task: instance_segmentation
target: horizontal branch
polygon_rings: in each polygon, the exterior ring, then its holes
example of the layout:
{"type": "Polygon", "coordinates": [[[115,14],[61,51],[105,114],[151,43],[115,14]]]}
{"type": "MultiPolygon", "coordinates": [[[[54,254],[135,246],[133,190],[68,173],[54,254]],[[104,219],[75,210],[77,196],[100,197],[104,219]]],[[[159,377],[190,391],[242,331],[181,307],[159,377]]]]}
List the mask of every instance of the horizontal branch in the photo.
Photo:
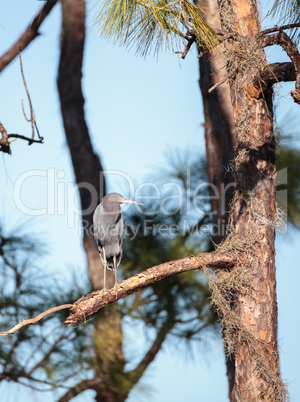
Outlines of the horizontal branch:
{"type": "Polygon", "coordinates": [[[272,35],[261,37],[260,41],[263,47],[275,45],[279,45],[285,50],[287,54],[290,58],[294,66],[296,74],[296,90],[300,90],[300,55],[296,45],[286,33],[282,31],[272,35]]]}
{"type": "Polygon", "coordinates": [[[34,18],[26,29],[24,33],[20,36],[10,49],[0,57],[0,72],[4,70],[4,69],[19,53],[20,47],[23,51],[39,34],[38,29],[44,20],[48,15],[54,6],[57,2],[57,0],[48,0],[34,18]]]}
{"type": "Polygon", "coordinates": [[[27,137],[23,135],[17,134],[11,133],[13,134],[8,134],[8,138],[14,138],[18,139],[17,138],[28,141],[28,145],[31,145],[33,143],[43,143],[44,138],[42,136],[41,138],[37,140],[27,137]]]}
{"type": "Polygon", "coordinates": [[[43,318],[57,311],[65,309],[70,309],[70,313],[64,324],[69,325],[84,320],[89,316],[95,313],[107,305],[119,300],[144,288],[167,279],[177,274],[206,267],[229,269],[233,267],[237,258],[225,252],[215,251],[216,252],[204,253],[193,256],[186,257],[182,259],[164,263],[150,268],[119,283],[116,290],[109,290],[102,293],[102,290],[91,293],[82,297],[73,304],[66,304],[51,308],[34,318],[25,320],[17,324],[9,330],[0,333],[0,335],[7,335],[12,334],[26,325],[35,324],[43,318]]]}
{"type": "Polygon", "coordinates": [[[266,35],[272,33],[277,32],[288,29],[292,29],[295,28],[300,27],[300,22],[298,23],[290,24],[282,26],[276,26],[272,28],[266,29],[260,32],[258,36],[266,35]]]}
{"type": "Polygon", "coordinates": [[[0,335],[7,335],[12,334],[21,328],[25,326],[30,324],[34,324],[41,320],[43,318],[53,313],[64,309],[70,308],[74,305],[70,304],[64,304],[66,305],[62,305],[55,307],[49,309],[35,317],[31,319],[24,320],[21,322],[17,324],[9,330],[2,332],[0,332],[0,335]]]}
{"type": "Polygon", "coordinates": [[[259,76],[254,79],[253,85],[248,88],[248,92],[253,96],[258,99],[262,94],[266,90],[276,83],[283,82],[296,81],[296,74],[294,66],[292,62],[285,62],[283,63],[273,63],[265,67],[262,71],[259,76]]]}
{"type": "Polygon", "coordinates": [[[198,269],[206,266],[224,268],[232,268],[235,263],[234,257],[224,252],[215,251],[215,252],[197,254],[197,256],[191,256],[181,259],[161,264],[148,269],[130,278],[119,283],[116,290],[105,291],[103,295],[101,290],[84,296],[74,303],[70,314],[64,324],[69,325],[84,320],[107,305],[139,291],[144,288],[167,279],[177,274],[184,272],[198,269]]]}

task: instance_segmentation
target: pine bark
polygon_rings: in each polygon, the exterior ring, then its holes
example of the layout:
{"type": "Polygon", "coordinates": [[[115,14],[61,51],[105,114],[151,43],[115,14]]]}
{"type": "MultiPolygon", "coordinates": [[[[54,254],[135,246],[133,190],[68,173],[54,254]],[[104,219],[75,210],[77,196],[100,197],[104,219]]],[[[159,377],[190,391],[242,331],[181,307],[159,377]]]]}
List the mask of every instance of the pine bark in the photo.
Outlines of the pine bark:
{"type": "MultiPolygon", "coordinates": [[[[213,227],[213,239],[215,244],[220,244],[226,236],[230,206],[232,200],[234,187],[234,180],[230,166],[233,162],[234,156],[234,147],[235,143],[233,114],[230,95],[230,88],[227,82],[210,92],[209,89],[219,82],[223,81],[227,74],[222,57],[218,52],[206,52],[203,56],[199,58],[199,70],[200,74],[199,83],[203,104],[205,124],[204,123],[205,135],[206,156],[208,171],[209,183],[214,186],[211,192],[211,203],[213,227]]],[[[212,0],[206,1],[200,0],[196,0],[195,4],[199,5],[200,9],[204,10],[203,16],[208,23],[215,28],[220,29],[220,18],[217,0],[212,0]]],[[[234,383],[235,373],[235,363],[234,354],[228,354],[225,343],[226,366],[228,382],[228,394],[230,399],[234,383]]]]}
{"type": "Polygon", "coordinates": [[[243,240],[244,246],[241,257],[241,265],[249,285],[246,289],[237,292],[234,300],[233,311],[240,321],[241,326],[237,332],[235,351],[235,373],[234,384],[231,395],[231,401],[284,400],[285,389],[280,377],[277,338],[277,310],[275,252],[275,175],[276,171],[275,160],[275,142],[273,128],[273,115],[272,90],[265,91],[256,99],[251,90],[253,76],[258,76],[264,57],[264,52],[255,46],[255,36],[260,30],[260,25],[256,2],[247,2],[239,0],[233,2],[219,1],[222,25],[225,30],[230,26],[230,30],[238,33],[238,49],[233,42],[231,50],[229,45],[230,62],[237,67],[234,79],[230,80],[231,102],[233,106],[237,143],[235,158],[235,173],[236,187],[233,199],[230,221],[233,232],[232,240],[236,242],[243,240]],[[241,56],[248,54],[248,63],[253,66],[253,71],[249,71],[249,64],[243,72],[241,56]],[[249,50],[253,46],[252,60],[249,50]],[[260,59],[260,63],[256,58],[254,51],[260,59]]]}

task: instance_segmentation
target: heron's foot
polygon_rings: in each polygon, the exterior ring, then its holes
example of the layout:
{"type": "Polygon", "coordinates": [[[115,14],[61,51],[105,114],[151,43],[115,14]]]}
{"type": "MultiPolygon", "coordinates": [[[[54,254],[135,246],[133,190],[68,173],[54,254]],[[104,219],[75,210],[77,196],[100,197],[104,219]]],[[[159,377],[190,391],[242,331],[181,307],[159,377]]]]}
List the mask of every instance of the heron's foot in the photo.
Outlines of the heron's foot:
{"type": "Polygon", "coordinates": [[[107,288],[103,287],[102,292],[102,298],[104,294],[105,291],[106,293],[106,289],[107,288]]]}

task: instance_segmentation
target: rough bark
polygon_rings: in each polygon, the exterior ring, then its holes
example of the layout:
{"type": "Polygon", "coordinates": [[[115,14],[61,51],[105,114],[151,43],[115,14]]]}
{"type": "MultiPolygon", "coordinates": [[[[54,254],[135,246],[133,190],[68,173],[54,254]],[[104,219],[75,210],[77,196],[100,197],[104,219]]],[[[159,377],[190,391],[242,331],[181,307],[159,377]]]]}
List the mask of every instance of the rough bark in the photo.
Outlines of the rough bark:
{"type": "Polygon", "coordinates": [[[235,378],[231,397],[232,401],[282,400],[284,391],[279,372],[277,337],[277,309],[274,242],[275,238],[275,142],[273,130],[273,119],[272,90],[266,92],[258,99],[244,89],[252,85],[251,77],[244,73],[251,64],[258,75],[260,67],[258,59],[248,60],[243,71],[239,57],[245,55],[238,52],[243,52],[243,40],[247,40],[247,46],[251,46],[263,60],[264,56],[261,50],[255,47],[255,36],[260,30],[260,26],[256,3],[239,0],[235,2],[219,2],[224,30],[227,26],[240,34],[238,51],[234,43],[229,51],[232,51],[230,62],[235,63],[234,57],[237,57],[239,69],[231,83],[231,95],[236,129],[237,147],[235,158],[236,168],[236,186],[230,219],[234,235],[232,241],[249,239],[248,250],[245,245],[245,256],[241,261],[243,272],[247,277],[250,285],[247,290],[237,292],[234,302],[233,311],[239,319],[241,326],[237,336],[235,348],[235,378]]]}
{"type": "MultiPolygon", "coordinates": [[[[234,156],[234,129],[232,109],[230,97],[229,85],[225,83],[210,93],[208,91],[213,85],[223,80],[227,76],[227,71],[223,66],[224,62],[218,52],[212,53],[206,52],[199,60],[200,77],[199,82],[203,103],[205,123],[205,138],[206,152],[209,180],[216,188],[218,196],[215,197],[216,193],[213,188],[211,203],[212,205],[213,223],[217,231],[214,236],[214,241],[219,244],[226,234],[224,231],[218,229],[222,227],[226,229],[228,217],[233,191],[233,178],[229,167],[233,160],[234,156]]],[[[205,18],[207,22],[218,29],[220,19],[216,0],[211,0],[208,2],[197,2],[202,8],[206,9],[205,18]]]]}
{"type": "MultiPolygon", "coordinates": [[[[230,205],[233,196],[234,182],[232,175],[230,166],[234,158],[234,144],[235,144],[233,115],[230,94],[229,84],[225,83],[208,93],[209,89],[226,78],[227,74],[221,55],[217,52],[211,53],[207,51],[199,60],[199,65],[200,77],[199,82],[203,103],[205,123],[204,125],[205,135],[206,157],[207,161],[209,181],[217,190],[218,197],[215,197],[216,192],[212,190],[212,194],[211,202],[214,233],[213,239],[216,244],[220,243],[226,235],[230,205]]],[[[205,1],[199,0],[194,3],[205,9],[204,19],[215,28],[220,29],[220,17],[218,7],[217,0],[213,0],[205,1]]],[[[228,382],[229,398],[234,384],[235,370],[235,366],[234,355],[228,355],[225,344],[226,365],[228,382]]]]}
{"type": "Polygon", "coordinates": [[[93,314],[109,304],[121,299],[133,293],[140,291],[146,287],[162,281],[180,273],[198,269],[204,266],[224,268],[229,269],[233,267],[235,263],[235,257],[221,252],[212,252],[208,253],[201,253],[194,257],[188,257],[178,260],[167,262],[150,268],[119,283],[116,290],[110,290],[103,293],[100,291],[94,292],[84,296],[75,302],[71,310],[71,314],[66,319],[65,324],[69,325],[85,319],[89,315],[93,314]]]}

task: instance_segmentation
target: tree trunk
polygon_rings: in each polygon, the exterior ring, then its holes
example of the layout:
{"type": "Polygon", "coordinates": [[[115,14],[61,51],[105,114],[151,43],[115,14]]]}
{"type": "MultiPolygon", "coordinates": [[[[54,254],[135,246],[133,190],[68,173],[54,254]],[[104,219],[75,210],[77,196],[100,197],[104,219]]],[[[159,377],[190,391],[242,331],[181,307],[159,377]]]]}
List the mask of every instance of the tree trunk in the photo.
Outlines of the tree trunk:
{"type": "MultiPolygon", "coordinates": [[[[220,244],[226,235],[230,205],[233,196],[234,182],[230,167],[234,158],[234,145],[235,143],[233,114],[230,95],[230,88],[228,83],[223,84],[210,93],[208,91],[211,87],[225,78],[227,73],[225,68],[222,68],[223,63],[221,55],[217,52],[206,52],[203,56],[199,58],[199,65],[200,77],[199,82],[203,103],[205,123],[205,134],[206,156],[208,171],[209,183],[215,187],[211,191],[211,200],[213,227],[213,239],[216,244],[220,244]]],[[[199,5],[200,9],[206,11],[203,15],[207,22],[216,28],[220,28],[220,17],[218,7],[217,0],[212,0],[206,1],[200,0],[196,0],[195,4],[199,5]]],[[[224,343],[225,349],[227,374],[228,382],[228,392],[230,400],[235,376],[235,365],[234,354],[229,354],[224,343]]]]}
{"type": "Polygon", "coordinates": [[[61,44],[61,52],[57,82],[61,105],[62,114],[66,137],[71,156],[76,182],[79,186],[79,191],[82,211],[83,243],[88,262],[88,268],[93,289],[101,289],[103,275],[101,272],[101,264],[98,252],[91,231],[93,211],[99,203],[106,191],[102,165],[98,156],[94,153],[91,142],[84,114],[84,100],[81,87],[83,53],[84,49],[85,33],[85,1],[81,0],[61,0],[63,16],[61,44]],[[86,184],[90,185],[96,190],[94,194],[87,185],[86,184]],[[96,198],[92,198],[93,194],[96,198]]]}
{"type": "MultiPolygon", "coordinates": [[[[76,182],[79,186],[79,191],[82,211],[83,235],[83,243],[87,258],[89,274],[93,289],[101,289],[103,285],[103,268],[91,229],[93,223],[92,218],[94,210],[106,191],[102,165],[98,156],[94,153],[84,114],[84,100],[81,87],[82,65],[85,36],[85,0],[61,0],[62,10],[62,26],[61,51],[58,77],[57,81],[61,105],[62,114],[66,137],[72,160],[76,182]]],[[[122,337],[121,318],[117,303],[101,315],[97,315],[94,320],[95,332],[94,340],[95,348],[95,376],[93,388],[97,391],[96,400],[109,402],[120,401],[120,380],[125,363],[122,347],[122,337]]],[[[87,380],[84,384],[90,384],[87,380]]]]}
{"type": "Polygon", "coordinates": [[[239,0],[235,2],[219,2],[223,30],[228,33],[234,31],[238,33],[235,39],[228,44],[226,51],[226,62],[230,76],[231,102],[233,106],[237,146],[235,158],[235,171],[236,189],[234,195],[230,220],[232,231],[222,247],[233,253],[238,251],[241,257],[236,270],[241,276],[235,280],[235,295],[232,313],[223,313],[222,319],[224,327],[227,332],[226,344],[235,354],[235,373],[234,384],[231,396],[231,401],[285,400],[285,388],[280,377],[277,341],[277,309],[275,263],[275,175],[276,171],[275,160],[275,142],[273,130],[273,118],[272,89],[257,98],[252,95],[251,87],[254,76],[259,76],[260,70],[266,63],[264,53],[253,36],[260,31],[260,26],[256,3],[239,0]]]}

